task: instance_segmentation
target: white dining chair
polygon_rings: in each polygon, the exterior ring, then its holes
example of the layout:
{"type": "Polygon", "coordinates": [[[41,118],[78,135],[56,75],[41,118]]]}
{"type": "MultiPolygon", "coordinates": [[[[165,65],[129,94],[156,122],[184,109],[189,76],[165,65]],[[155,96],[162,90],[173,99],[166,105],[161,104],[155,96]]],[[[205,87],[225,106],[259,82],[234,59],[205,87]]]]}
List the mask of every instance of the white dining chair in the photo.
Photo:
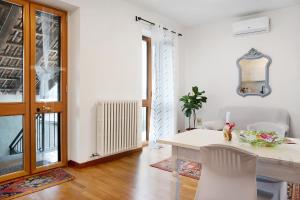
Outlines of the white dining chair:
{"type": "Polygon", "coordinates": [[[256,173],[256,166],[257,156],[248,152],[232,147],[227,146],[223,145],[209,145],[211,146],[204,147],[200,149],[201,156],[202,162],[202,168],[201,177],[198,184],[195,200],[257,200],[256,173]]]}
{"type": "MultiPolygon", "coordinates": [[[[261,196],[265,196],[267,199],[274,200],[287,200],[287,182],[266,177],[258,176],[257,179],[257,184],[258,192],[261,196]]],[[[286,133],[286,129],[279,124],[272,123],[266,122],[259,122],[261,123],[249,124],[247,127],[248,130],[265,131],[273,131],[275,132],[282,137],[285,137],[286,133]]]]}

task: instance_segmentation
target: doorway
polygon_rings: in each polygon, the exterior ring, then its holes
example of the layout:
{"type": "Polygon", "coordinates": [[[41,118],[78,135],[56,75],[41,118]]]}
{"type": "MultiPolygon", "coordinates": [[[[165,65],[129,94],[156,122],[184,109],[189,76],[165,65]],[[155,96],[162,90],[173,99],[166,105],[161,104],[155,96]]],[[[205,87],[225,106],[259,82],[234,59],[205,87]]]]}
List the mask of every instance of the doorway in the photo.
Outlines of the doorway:
{"type": "Polygon", "coordinates": [[[0,181],[8,180],[17,177],[35,173],[57,167],[65,166],[67,162],[67,48],[67,29],[66,12],[33,3],[23,0],[8,0],[6,1],[0,1],[0,147],[0,181]]]}

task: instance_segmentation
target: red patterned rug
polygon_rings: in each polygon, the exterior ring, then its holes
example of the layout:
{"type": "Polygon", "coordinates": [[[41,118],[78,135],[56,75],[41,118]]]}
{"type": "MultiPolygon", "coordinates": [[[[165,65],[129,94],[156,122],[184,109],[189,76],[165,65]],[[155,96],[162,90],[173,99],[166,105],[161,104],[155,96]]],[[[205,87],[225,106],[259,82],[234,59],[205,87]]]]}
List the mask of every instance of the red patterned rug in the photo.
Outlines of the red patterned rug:
{"type": "MultiPolygon", "coordinates": [[[[200,178],[201,172],[201,166],[199,163],[187,161],[180,160],[179,167],[179,173],[180,175],[196,179],[198,180],[200,178]]],[[[299,184],[295,184],[289,183],[288,186],[288,200],[300,200],[300,186],[299,184]]],[[[150,165],[150,166],[166,171],[172,172],[173,170],[172,166],[172,162],[171,158],[167,159],[166,159],[154,164],[150,165]]]]}
{"type": "Polygon", "coordinates": [[[300,200],[300,185],[298,184],[290,184],[289,182],[288,187],[288,196],[290,200],[300,200]]]}
{"type": "Polygon", "coordinates": [[[18,178],[7,182],[3,183],[0,184],[0,199],[11,199],[15,198],[38,191],[69,181],[73,179],[74,179],[74,177],[59,167],[58,169],[51,170],[30,176],[18,178]]]}
{"type": "MultiPolygon", "coordinates": [[[[180,175],[196,179],[198,180],[200,178],[201,170],[201,166],[199,163],[180,160],[179,161],[179,173],[180,175]]],[[[167,159],[166,159],[159,162],[151,165],[153,167],[166,171],[172,172],[173,170],[172,166],[172,162],[171,158],[167,159]]]]}

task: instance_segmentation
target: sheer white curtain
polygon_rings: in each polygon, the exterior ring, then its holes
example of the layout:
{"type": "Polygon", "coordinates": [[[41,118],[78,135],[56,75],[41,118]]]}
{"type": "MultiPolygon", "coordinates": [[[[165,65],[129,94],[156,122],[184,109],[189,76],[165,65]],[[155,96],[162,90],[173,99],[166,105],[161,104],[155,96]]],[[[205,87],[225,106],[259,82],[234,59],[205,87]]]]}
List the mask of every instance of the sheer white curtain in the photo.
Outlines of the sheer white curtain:
{"type": "Polygon", "coordinates": [[[172,135],[176,133],[176,103],[175,99],[176,93],[175,87],[176,89],[175,79],[177,43],[177,35],[170,32],[166,31],[159,27],[154,27],[152,32],[153,50],[153,55],[152,92],[151,126],[150,131],[151,140],[156,144],[157,139],[165,136],[172,135]]]}

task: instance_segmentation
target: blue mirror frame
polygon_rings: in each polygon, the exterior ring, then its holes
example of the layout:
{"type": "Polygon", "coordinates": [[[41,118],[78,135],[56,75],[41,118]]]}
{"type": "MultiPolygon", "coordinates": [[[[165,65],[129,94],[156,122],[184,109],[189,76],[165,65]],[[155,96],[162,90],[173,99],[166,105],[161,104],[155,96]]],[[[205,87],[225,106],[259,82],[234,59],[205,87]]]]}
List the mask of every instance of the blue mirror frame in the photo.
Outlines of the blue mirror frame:
{"type": "Polygon", "coordinates": [[[239,84],[237,90],[238,95],[243,96],[241,97],[252,96],[259,96],[264,97],[270,94],[272,90],[269,84],[269,68],[272,62],[272,59],[268,56],[258,51],[254,48],[253,48],[249,50],[247,54],[244,55],[236,61],[239,71],[239,84]],[[242,82],[242,70],[240,65],[240,61],[244,59],[249,60],[259,59],[261,58],[266,58],[268,61],[266,65],[265,66],[265,87],[267,90],[267,92],[265,93],[258,92],[256,93],[243,93],[241,92],[242,82]]]}

